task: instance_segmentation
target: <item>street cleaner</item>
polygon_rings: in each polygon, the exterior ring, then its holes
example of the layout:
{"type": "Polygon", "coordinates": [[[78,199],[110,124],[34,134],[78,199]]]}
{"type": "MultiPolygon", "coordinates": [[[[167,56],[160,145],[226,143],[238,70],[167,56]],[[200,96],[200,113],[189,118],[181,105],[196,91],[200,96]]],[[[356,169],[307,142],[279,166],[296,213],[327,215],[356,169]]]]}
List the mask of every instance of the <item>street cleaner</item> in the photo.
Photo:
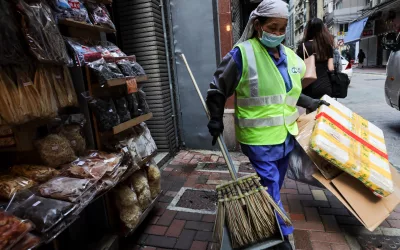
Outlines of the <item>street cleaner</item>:
{"type": "MultiPolygon", "coordinates": [[[[328,103],[302,95],[302,79],[305,73],[305,63],[290,49],[281,44],[284,39],[288,21],[288,5],[280,0],[263,0],[251,14],[244,32],[237,45],[225,56],[215,72],[214,77],[207,95],[207,105],[211,116],[208,126],[214,144],[224,129],[223,118],[226,99],[235,93],[235,114],[236,136],[241,145],[242,152],[250,159],[253,166],[260,177],[263,186],[268,187],[268,192],[283,210],[280,192],[288,166],[288,155],[293,149],[296,142],[294,136],[298,134],[297,120],[299,116],[297,105],[314,112],[322,104],[329,105],[328,103]]],[[[286,241],[274,249],[292,249],[287,236],[293,233],[293,226],[287,226],[279,217],[279,223],[286,241]]]]}

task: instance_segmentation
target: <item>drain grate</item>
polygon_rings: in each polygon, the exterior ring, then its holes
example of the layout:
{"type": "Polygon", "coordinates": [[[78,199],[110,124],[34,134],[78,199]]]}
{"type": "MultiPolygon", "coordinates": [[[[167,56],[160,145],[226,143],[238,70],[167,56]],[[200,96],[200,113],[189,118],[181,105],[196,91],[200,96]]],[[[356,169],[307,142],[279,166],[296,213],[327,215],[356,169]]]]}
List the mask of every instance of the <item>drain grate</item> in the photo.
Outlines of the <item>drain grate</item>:
{"type": "Polygon", "coordinates": [[[217,198],[217,194],[214,192],[198,190],[186,190],[181,197],[176,206],[185,208],[199,210],[214,211],[216,210],[217,198]]]}
{"type": "Polygon", "coordinates": [[[396,236],[391,236],[373,235],[370,235],[366,236],[358,236],[357,239],[363,249],[368,250],[377,250],[375,249],[384,250],[395,250],[400,249],[400,237],[396,236]]]}

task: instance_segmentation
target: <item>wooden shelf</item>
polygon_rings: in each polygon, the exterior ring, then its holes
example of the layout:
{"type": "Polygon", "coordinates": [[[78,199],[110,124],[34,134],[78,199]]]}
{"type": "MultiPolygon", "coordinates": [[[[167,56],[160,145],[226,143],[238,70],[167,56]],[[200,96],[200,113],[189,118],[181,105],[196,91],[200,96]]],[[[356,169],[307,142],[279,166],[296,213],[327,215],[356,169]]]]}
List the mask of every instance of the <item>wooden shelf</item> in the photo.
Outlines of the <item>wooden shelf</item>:
{"type": "Polygon", "coordinates": [[[125,59],[127,60],[136,62],[136,56],[134,55],[130,55],[132,56],[126,56],[116,57],[106,56],[108,57],[103,57],[106,62],[108,63],[110,62],[114,62],[125,59]]]}
{"type": "Polygon", "coordinates": [[[154,116],[153,115],[152,113],[148,113],[148,114],[143,115],[130,120],[126,122],[120,124],[116,126],[112,129],[112,133],[113,135],[118,134],[124,131],[150,119],[154,116]]]}
{"type": "Polygon", "coordinates": [[[59,23],[66,26],[75,28],[80,29],[88,30],[94,32],[117,33],[116,32],[116,30],[100,26],[96,25],[88,24],[83,22],[79,22],[74,20],[68,19],[62,19],[64,20],[59,20],[59,23]]]}
{"type": "Polygon", "coordinates": [[[126,85],[127,81],[131,80],[136,78],[136,81],[137,83],[142,82],[148,80],[148,79],[147,75],[143,75],[141,76],[133,77],[119,78],[108,80],[107,81],[107,86],[110,87],[118,86],[122,85],[126,85]]]}

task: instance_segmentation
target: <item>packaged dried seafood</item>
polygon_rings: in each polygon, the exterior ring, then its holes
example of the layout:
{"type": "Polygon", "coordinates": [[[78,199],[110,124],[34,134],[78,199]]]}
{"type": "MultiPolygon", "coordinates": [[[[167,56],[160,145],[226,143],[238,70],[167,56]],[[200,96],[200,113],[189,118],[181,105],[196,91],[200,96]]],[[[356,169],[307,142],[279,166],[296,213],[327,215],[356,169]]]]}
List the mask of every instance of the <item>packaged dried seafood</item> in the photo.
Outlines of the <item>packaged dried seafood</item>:
{"type": "Polygon", "coordinates": [[[131,60],[131,66],[134,72],[135,76],[138,76],[145,75],[145,71],[144,70],[140,64],[136,62],[132,62],[131,60]]]}
{"type": "Polygon", "coordinates": [[[100,181],[101,185],[99,192],[102,191],[108,190],[112,188],[116,185],[117,185],[123,175],[127,172],[128,168],[128,166],[126,165],[121,165],[118,167],[113,171],[109,173],[108,171],[100,181]]]}
{"type": "Polygon", "coordinates": [[[157,196],[161,191],[161,174],[159,169],[155,162],[152,162],[149,166],[147,170],[148,181],[150,189],[152,199],[155,199],[157,196]]]}
{"type": "Polygon", "coordinates": [[[116,63],[121,71],[125,76],[136,76],[135,71],[133,70],[131,62],[125,59],[123,59],[116,62],[116,63]]]}
{"type": "Polygon", "coordinates": [[[118,116],[119,116],[121,124],[122,123],[128,121],[131,119],[131,115],[128,109],[128,107],[127,100],[123,97],[119,98],[114,99],[115,104],[118,116]]]}
{"type": "Polygon", "coordinates": [[[86,4],[89,14],[91,20],[94,25],[98,25],[101,26],[115,30],[115,26],[112,21],[105,5],[103,4],[98,3],[86,2],[86,4]]]}
{"type": "Polygon", "coordinates": [[[27,189],[31,187],[35,184],[33,180],[23,177],[19,176],[5,175],[0,175],[0,197],[7,199],[10,199],[16,192],[27,189]]]}
{"type": "Polygon", "coordinates": [[[157,151],[157,147],[154,140],[151,135],[150,131],[145,123],[141,123],[140,126],[135,127],[135,129],[140,136],[136,137],[135,143],[138,155],[143,159],[152,155],[157,151]]]}
{"type": "Polygon", "coordinates": [[[46,165],[51,166],[57,167],[63,164],[65,164],[73,161],[77,158],[68,140],[63,136],[58,135],[54,134],[51,134],[46,137],[35,142],[35,144],[42,159],[46,165]]]}
{"type": "Polygon", "coordinates": [[[22,220],[18,218],[3,211],[0,211],[0,249],[9,249],[11,248],[30,231],[34,228],[30,222],[22,220]]]}
{"type": "Polygon", "coordinates": [[[117,78],[122,78],[125,76],[121,73],[117,73],[110,68],[110,67],[102,57],[101,59],[91,62],[87,64],[89,67],[91,71],[95,75],[97,79],[99,84],[105,84],[107,80],[109,80],[117,78]]]}
{"type": "Polygon", "coordinates": [[[19,104],[20,99],[19,98],[19,94],[17,86],[14,83],[3,68],[0,68],[0,115],[3,121],[7,124],[16,125],[24,123],[28,120],[23,115],[23,111],[19,104]]]}
{"type": "Polygon", "coordinates": [[[43,184],[39,186],[39,191],[42,196],[51,198],[56,199],[74,202],[78,201],[81,196],[93,185],[92,181],[85,179],[81,179],[66,177],[56,177],[43,184]]]}
{"type": "Polygon", "coordinates": [[[121,123],[120,122],[114,103],[112,99],[106,100],[99,99],[90,97],[88,97],[89,106],[93,112],[96,118],[97,122],[99,126],[99,130],[102,132],[110,130],[115,126],[116,126],[121,123]]]}
{"type": "Polygon", "coordinates": [[[136,205],[134,205],[132,206],[126,207],[122,207],[120,210],[120,218],[123,223],[124,223],[126,227],[131,229],[135,228],[138,223],[139,223],[142,212],[140,207],[136,205]]]}
{"type": "Polygon", "coordinates": [[[38,237],[32,234],[29,233],[26,235],[11,248],[11,250],[31,250],[35,248],[41,244],[41,239],[38,237]]]}
{"type": "Polygon", "coordinates": [[[115,195],[118,208],[119,207],[126,207],[136,205],[138,205],[138,199],[136,194],[135,191],[132,186],[130,187],[125,184],[120,184],[115,190],[115,195]]]}
{"type": "Polygon", "coordinates": [[[55,91],[58,103],[58,108],[73,107],[78,107],[78,102],[75,90],[68,67],[64,66],[62,67],[55,67],[49,68],[49,74],[50,80],[55,91]]]}
{"type": "Polygon", "coordinates": [[[38,67],[35,74],[34,80],[34,84],[39,93],[42,103],[41,110],[40,108],[41,113],[40,117],[45,118],[50,117],[54,117],[57,115],[58,109],[57,105],[57,101],[54,95],[53,85],[52,87],[50,75],[48,69],[43,66],[38,66],[38,67]]]}
{"type": "Polygon", "coordinates": [[[128,109],[130,113],[132,118],[138,117],[139,115],[139,110],[138,106],[139,106],[138,102],[137,93],[130,93],[132,94],[128,94],[126,97],[128,109]]]}
{"type": "Polygon", "coordinates": [[[138,106],[139,112],[141,115],[150,113],[150,110],[146,99],[146,95],[144,91],[141,89],[140,88],[137,94],[138,98],[138,106]]]}
{"type": "Polygon", "coordinates": [[[147,209],[147,208],[150,204],[152,200],[151,198],[151,194],[149,185],[148,180],[146,176],[146,173],[142,170],[138,170],[131,176],[130,181],[133,187],[136,192],[138,199],[139,205],[142,210],[143,211],[147,209]]]}
{"type": "Polygon", "coordinates": [[[98,60],[102,58],[102,53],[98,52],[96,48],[96,47],[85,43],[75,38],[68,38],[70,37],[66,38],[65,39],[69,47],[71,48],[75,55],[75,58],[79,67],[89,62],[92,62],[98,60]]]}
{"type": "Polygon", "coordinates": [[[36,182],[40,183],[45,182],[54,177],[58,175],[59,175],[59,171],[56,170],[50,167],[37,165],[15,165],[11,167],[10,172],[15,175],[25,177],[31,179],[36,182]]]}
{"type": "Polygon", "coordinates": [[[61,127],[59,134],[65,137],[70,143],[71,147],[74,151],[76,155],[83,155],[86,149],[86,142],[83,136],[82,135],[82,129],[80,125],[76,125],[72,124],[73,125],[65,125],[61,127]]]}

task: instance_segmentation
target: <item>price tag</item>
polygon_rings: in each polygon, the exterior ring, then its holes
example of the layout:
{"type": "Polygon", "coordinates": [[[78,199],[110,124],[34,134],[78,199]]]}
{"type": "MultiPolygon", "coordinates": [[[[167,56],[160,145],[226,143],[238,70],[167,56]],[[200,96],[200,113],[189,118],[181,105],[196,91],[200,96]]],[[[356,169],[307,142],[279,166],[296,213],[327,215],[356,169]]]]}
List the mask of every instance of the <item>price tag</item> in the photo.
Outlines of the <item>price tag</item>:
{"type": "Polygon", "coordinates": [[[53,146],[51,149],[54,151],[58,150],[60,148],[57,146],[53,146]]]}
{"type": "Polygon", "coordinates": [[[84,165],[85,162],[83,161],[79,161],[77,165],[80,166],[84,165]]]}
{"type": "Polygon", "coordinates": [[[94,157],[97,156],[97,152],[95,152],[91,154],[90,153],[90,157],[94,157]]]}
{"type": "Polygon", "coordinates": [[[112,113],[113,111],[113,109],[111,109],[110,108],[109,113],[112,113]]]}
{"type": "Polygon", "coordinates": [[[61,79],[61,75],[55,75],[56,80],[57,79],[61,79]]]}
{"type": "Polygon", "coordinates": [[[129,80],[126,82],[127,86],[127,90],[128,94],[134,93],[138,92],[136,79],[135,78],[130,80],[129,80]]]}
{"type": "Polygon", "coordinates": [[[122,149],[126,154],[128,152],[128,148],[126,147],[122,148],[122,149]]]}
{"type": "Polygon", "coordinates": [[[38,201],[36,202],[31,206],[35,207],[41,203],[41,201],[38,201]]]}
{"type": "Polygon", "coordinates": [[[34,84],[30,81],[28,82],[24,82],[23,85],[25,87],[33,85],[34,84]]]}

